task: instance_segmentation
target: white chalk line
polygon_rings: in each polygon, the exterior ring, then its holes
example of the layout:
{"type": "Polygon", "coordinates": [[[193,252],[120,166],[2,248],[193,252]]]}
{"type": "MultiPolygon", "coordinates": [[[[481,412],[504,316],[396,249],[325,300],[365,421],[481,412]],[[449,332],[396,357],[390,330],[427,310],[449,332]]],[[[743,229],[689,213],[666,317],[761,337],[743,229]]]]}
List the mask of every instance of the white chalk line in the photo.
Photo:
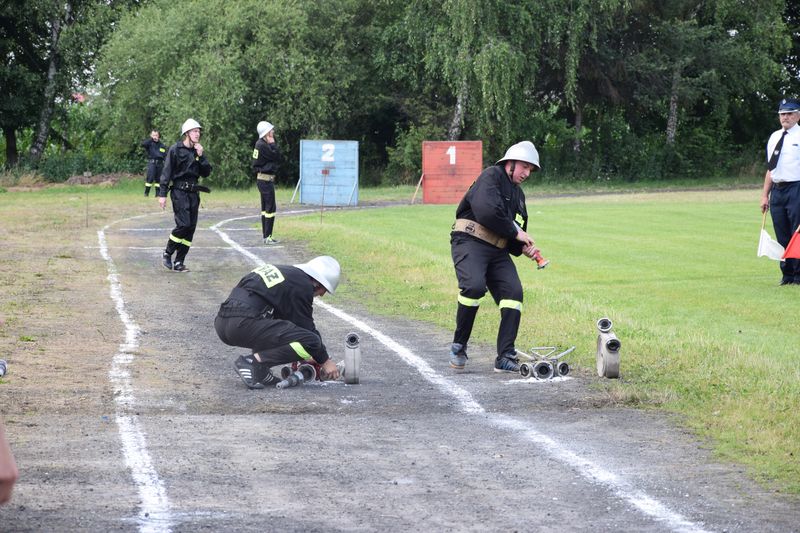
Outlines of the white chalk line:
{"type": "Polygon", "coordinates": [[[135,398],[129,368],[134,359],[134,353],[139,348],[138,339],[141,329],[130,316],[126,308],[118,273],[115,264],[108,251],[105,232],[113,223],[98,231],[98,239],[101,255],[107,265],[110,295],[121,321],[125,327],[125,339],[112,361],[109,377],[114,389],[116,408],[115,418],[118,428],[126,465],[130,469],[133,480],[141,500],[138,519],[139,531],[145,533],[161,533],[171,531],[173,523],[171,508],[166,492],[150,457],[145,434],[136,415],[131,413],[135,398]]]}
{"type": "MultiPolygon", "coordinates": [[[[475,400],[469,392],[438,373],[423,359],[401,344],[357,318],[316,298],[315,304],[361,331],[374,338],[414,368],[427,380],[448,394],[456,398],[465,413],[480,415],[494,425],[514,432],[541,447],[545,455],[556,459],[575,470],[588,480],[606,487],[619,498],[626,501],[641,512],[677,532],[686,533],[706,533],[705,529],[664,505],[618,476],[570,450],[563,444],[536,430],[527,422],[515,419],[506,415],[488,412],[475,400]]],[[[221,221],[211,227],[222,239],[259,266],[263,266],[265,262],[259,257],[245,249],[219,228],[228,222],[247,217],[240,217],[221,221]]]]}
{"type": "MultiPolygon", "coordinates": [[[[152,246],[148,247],[138,246],[121,246],[107,247],[108,250],[130,250],[149,251],[158,250],[163,251],[165,246],[161,246],[152,246]]],[[[230,246],[200,246],[194,245],[190,248],[193,250],[210,250],[233,251],[230,246]]],[[[277,244],[269,245],[270,249],[277,248],[283,248],[283,245],[277,244]]],[[[266,246],[260,245],[249,246],[249,248],[256,249],[262,249],[266,246]]],[[[100,246],[85,246],[84,249],[100,249],[100,246]]]]}
{"type": "MultiPolygon", "coordinates": [[[[125,342],[120,344],[118,353],[114,356],[109,374],[110,381],[114,385],[116,409],[115,418],[118,428],[126,465],[129,469],[141,500],[138,519],[139,531],[143,533],[163,533],[171,531],[175,520],[166,491],[147,450],[147,441],[137,416],[129,412],[135,401],[134,390],[128,368],[134,360],[134,353],[139,347],[138,340],[140,328],[130,316],[126,308],[116,265],[110,255],[106,240],[106,231],[116,223],[152,216],[152,214],[145,214],[118,220],[107,225],[98,231],[98,249],[107,266],[110,295],[121,321],[125,327],[125,342]]],[[[229,219],[228,221],[260,217],[260,214],[229,219]]],[[[300,214],[315,211],[303,209],[285,213],[300,214]]],[[[255,257],[232,241],[241,253],[255,257]]],[[[149,228],[145,231],[170,231],[157,228],[149,228]]]]}

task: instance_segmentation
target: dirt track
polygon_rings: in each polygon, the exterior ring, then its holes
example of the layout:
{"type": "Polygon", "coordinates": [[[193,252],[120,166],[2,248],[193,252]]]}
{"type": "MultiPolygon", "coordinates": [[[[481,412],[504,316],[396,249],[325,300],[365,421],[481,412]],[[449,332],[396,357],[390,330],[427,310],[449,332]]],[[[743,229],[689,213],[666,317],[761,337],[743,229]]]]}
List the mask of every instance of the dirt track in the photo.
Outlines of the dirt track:
{"type": "Polygon", "coordinates": [[[211,326],[217,307],[237,280],[259,262],[292,263],[309,259],[299,246],[258,247],[259,234],[249,211],[204,211],[187,263],[190,274],[173,274],[160,267],[159,256],[172,224],[171,215],[160,213],[117,221],[99,234],[87,232],[85,241],[71,244],[72,259],[62,261],[64,287],[47,294],[64,302],[60,316],[32,319],[48,340],[46,353],[27,353],[9,361],[8,382],[2,389],[7,430],[22,474],[10,505],[0,508],[0,531],[175,531],[218,530],[353,531],[424,530],[505,531],[799,531],[800,503],[762,491],[733,466],[714,463],[705,449],[663,415],[604,406],[589,385],[598,378],[587,368],[564,382],[535,383],[491,372],[491,347],[473,346],[467,372],[456,374],[448,368],[446,354],[451,332],[416,323],[370,316],[355,303],[327,296],[315,312],[320,331],[337,359],[342,358],[345,334],[359,332],[362,352],[362,384],[318,383],[287,390],[248,391],[234,373],[232,362],[241,351],[221,344],[211,326]]]}

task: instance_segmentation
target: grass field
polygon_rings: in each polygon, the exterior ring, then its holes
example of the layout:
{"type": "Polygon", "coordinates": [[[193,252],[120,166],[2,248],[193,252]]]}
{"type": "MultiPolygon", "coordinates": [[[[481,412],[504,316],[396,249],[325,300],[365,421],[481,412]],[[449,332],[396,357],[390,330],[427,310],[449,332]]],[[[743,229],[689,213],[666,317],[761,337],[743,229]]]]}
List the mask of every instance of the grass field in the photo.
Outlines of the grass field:
{"type": "MultiPolygon", "coordinates": [[[[800,331],[793,323],[800,303],[800,286],[777,287],[780,275],[776,262],[754,256],[761,222],[758,189],[547,197],[529,190],[530,230],[551,265],[539,272],[529,260],[517,259],[526,294],[518,346],[522,350],[538,344],[577,345],[573,362],[583,377],[594,374],[597,318],[609,316],[622,343],[621,380],[595,380],[610,402],[673,412],[683,424],[707,440],[721,458],[747,465],[754,477],[777,490],[800,493],[800,399],[800,331]]],[[[338,301],[357,300],[380,314],[412,317],[452,329],[457,289],[449,252],[449,234],[454,206],[408,205],[351,211],[331,210],[298,217],[280,217],[293,191],[280,189],[276,236],[289,242],[302,241],[312,252],[335,255],[343,265],[343,282],[336,296],[338,301]]],[[[155,210],[155,200],[142,200],[140,182],[105,189],[68,187],[0,194],[0,236],[6,247],[0,263],[0,358],[24,337],[25,294],[38,290],[42,280],[34,263],[55,261],[65,242],[88,242],[100,226],[123,217],[155,210]]],[[[258,193],[252,191],[215,191],[204,200],[206,207],[254,207],[258,193]]],[[[486,297],[472,339],[493,345],[499,315],[493,303],[486,297]]],[[[414,187],[360,191],[361,200],[409,201],[414,187]]]]}
{"type": "MultiPolygon", "coordinates": [[[[757,190],[688,192],[537,199],[529,194],[530,230],[551,265],[539,272],[529,260],[516,260],[525,288],[525,303],[518,346],[522,350],[535,345],[578,345],[576,363],[592,372],[595,364],[596,320],[608,315],[622,343],[622,379],[600,382],[611,402],[668,410],[701,436],[709,438],[720,457],[748,465],[756,477],[782,490],[800,492],[800,426],[797,414],[800,403],[800,332],[793,322],[800,300],[800,286],[777,287],[781,275],[776,262],[755,255],[761,221],[757,190]]],[[[453,327],[457,289],[449,252],[449,229],[453,220],[454,207],[419,205],[353,212],[331,212],[278,221],[279,234],[307,241],[314,250],[335,255],[342,261],[346,281],[341,292],[363,301],[376,312],[415,317],[449,329],[453,327]]],[[[499,315],[492,301],[486,297],[472,338],[493,344],[499,315]]]]}

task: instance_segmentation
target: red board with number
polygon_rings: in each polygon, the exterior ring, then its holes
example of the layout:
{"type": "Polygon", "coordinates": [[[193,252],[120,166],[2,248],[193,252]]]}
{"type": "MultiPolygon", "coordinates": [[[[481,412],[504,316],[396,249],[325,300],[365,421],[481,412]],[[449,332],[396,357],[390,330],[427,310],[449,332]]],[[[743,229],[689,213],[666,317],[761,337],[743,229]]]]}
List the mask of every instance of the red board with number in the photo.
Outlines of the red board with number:
{"type": "Polygon", "coordinates": [[[482,141],[425,141],[422,143],[423,199],[424,204],[454,204],[459,202],[467,190],[483,169],[482,150],[482,141]]]}

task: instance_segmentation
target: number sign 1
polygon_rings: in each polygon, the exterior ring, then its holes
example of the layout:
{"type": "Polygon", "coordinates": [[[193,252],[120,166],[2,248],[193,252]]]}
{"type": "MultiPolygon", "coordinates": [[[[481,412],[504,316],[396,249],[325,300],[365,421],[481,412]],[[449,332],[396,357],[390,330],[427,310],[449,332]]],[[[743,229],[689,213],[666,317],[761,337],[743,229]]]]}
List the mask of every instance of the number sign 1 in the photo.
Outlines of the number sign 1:
{"type": "Polygon", "coordinates": [[[458,203],[466,191],[480,173],[483,167],[482,156],[482,141],[424,141],[422,145],[423,193],[423,203],[437,204],[458,203]]]}

